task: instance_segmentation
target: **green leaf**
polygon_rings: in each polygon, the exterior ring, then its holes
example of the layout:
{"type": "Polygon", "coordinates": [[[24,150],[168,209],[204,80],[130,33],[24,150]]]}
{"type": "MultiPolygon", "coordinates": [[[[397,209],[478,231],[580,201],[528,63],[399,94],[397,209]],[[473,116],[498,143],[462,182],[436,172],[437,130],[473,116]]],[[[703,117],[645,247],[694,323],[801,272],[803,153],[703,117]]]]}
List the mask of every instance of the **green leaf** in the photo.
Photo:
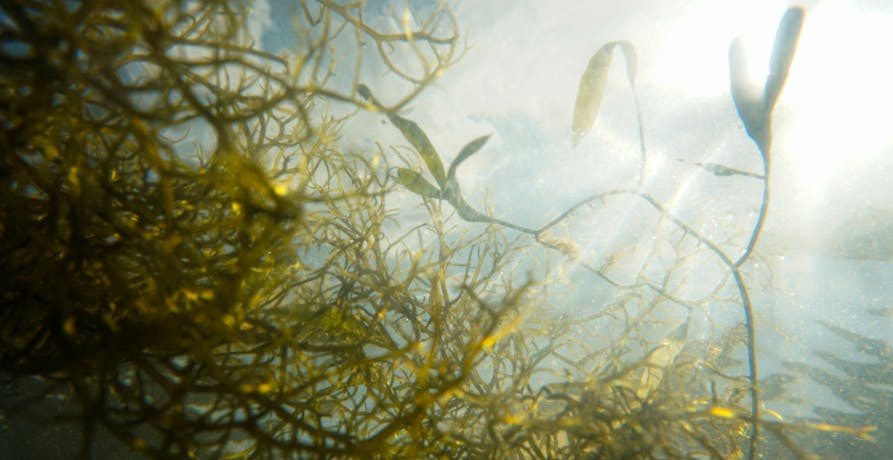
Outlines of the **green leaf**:
{"type": "Polygon", "coordinates": [[[441,196],[440,190],[431,184],[418,173],[409,169],[403,168],[397,168],[397,181],[411,191],[417,194],[425,197],[439,199],[441,196]]]}
{"type": "Polygon", "coordinates": [[[756,143],[762,155],[766,155],[771,142],[771,113],[787,78],[796,49],[804,17],[804,11],[800,8],[790,8],[785,13],[780,22],[776,35],[769,66],[769,73],[762,91],[752,82],[747,72],[747,65],[742,42],[740,38],[734,40],[730,47],[729,55],[730,75],[732,95],[736,108],[748,134],[756,143]]]}
{"type": "MultiPolygon", "coordinates": [[[[413,146],[422,158],[430,172],[433,176],[440,187],[444,186],[446,182],[446,177],[443,164],[439,156],[427,136],[416,123],[402,117],[394,113],[388,113],[387,115],[390,121],[400,130],[403,135],[413,146]]],[[[376,99],[369,88],[364,84],[359,84],[357,88],[357,93],[364,99],[370,102],[376,109],[383,110],[384,108],[380,102],[376,99]]]]}
{"type": "Polygon", "coordinates": [[[369,100],[374,103],[377,103],[372,94],[370,89],[366,85],[362,83],[358,85],[357,90],[358,94],[363,98],[369,100]]]}
{"type": "Polygon", "coordinates": [[[583,137],[590,131],[597,117],[607,80],[608,71],[610,67],[612,56],[613,42],[601,47],[591,58],[580,80],[575,105],[572,124],[572,142],[575,147],[583,137]]]}
{"type": "Polygon", "coordinates": [[[762,153],[769,144],[769,118],[765,112],[762,98],[759,88],[753,83],[747,70],[747,62],[741,38],[736,38],[730,46],[729,57],[731,91],[734,103],[747,133],[757,144],[762,153]]]}
{"type": "Polygon", "coordinates": [[[771,112],[784,86],[797,46],[804,18],[804,11],[798,7],[787,9],[781,20],[776,34],[771,56],[768,75],[765,85],[763,98],[765,110],[771,112]]]}
{"type": "Polygon", "coordinates": [[[450,166],[447,176],[448,181],[455,177],[456,170],[460,164],[479,150],[486,143],[490,136],[491,135],[486,135],[477,138],[465,145],[457,156],[453,161],[450,166]]]}
{"type": "Polygon", "coordinates": [[[388,117],[393,124],[399,129],[404,136],[414,147],[422,158],[430,172],[440,187],[444,186],[446,182],[446,176],[441,159],[426,135],[417,124],[394,113],[389,113],[388,117]]]}
{"type": "Polygon", "coordinates": [[[357,92],[359,96],[367,101],[374,109],[379,111],[383,110],[383,107],[379,101],[375,98],[370,89],[366,85],[361,83],[357,87],[357,92]]]}
{"type": "Polygon", "coordinates": [[[490,218],[471,207],[460,194],[456,194],[450,202],[454,207],[461,218],[466,221],[471,222],[491,222],[490,218]]]}
{"type": "Polygon", "coordinates": [[[614,47],[619,45],[624,55],[628,82],[633,86],[637,70],[637,58],[633,45],[626,41],[618,41],[605,44],[592,56],[580,80],[575,105],[572,124],[572,142],[574,146],[590,131],[597,117],[606,85],[614,47]]]}

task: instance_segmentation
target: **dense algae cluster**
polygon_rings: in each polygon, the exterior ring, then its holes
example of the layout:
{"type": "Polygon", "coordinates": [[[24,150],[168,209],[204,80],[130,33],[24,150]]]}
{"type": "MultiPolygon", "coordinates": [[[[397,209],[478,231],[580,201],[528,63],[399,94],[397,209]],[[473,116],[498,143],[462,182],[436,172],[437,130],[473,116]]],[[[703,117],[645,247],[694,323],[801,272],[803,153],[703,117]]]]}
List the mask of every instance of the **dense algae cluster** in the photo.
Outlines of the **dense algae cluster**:
{"type": "MultiPolygon", "coordinates": [[[[47,422],[74,425],[75,436],[47,451],[66,458],[100,458],[109,451],[127,451],[136,458],[730,458],[756,455],[758,441],[798,458],[808,455],[791,438],[804,430],[845,431],[867,438],[867,431],[812,423],[790,423],[760,414],[759,395],[769,393],[757,376],[750,318],[708,343],[686,343],[687,322],[661,340],[646,339],[651,313],[664,303],[685,304],[655,282],[620,284],[603,268],[587,267],[618,290],[585,319],[550,314],[546,287],[517,268],[531,246],[575,256],[574,243],[548,234],[578,207],[535,230],[493,217],[464,200],[455,178],[460,163],[486,146],[487,137],[472,140],[447,169],[422,128],[397,112],[454,63],[462,51],[456,20],[444,4],[415,27],[392,33],[363,18],[364,5],[321,0],[295,3],[293,20],[296,46],[279,56],[258,49],[245,24],[252,5],[242,2],[50,2],[38,0],[3,4],[0,159],[0,284],[0,376],[3,380],[2,413],[7,429],[47,422]],[[352,153],[341,149],[343,120],[327,111],[337,104],[384,115],[419,155],[390,170],[387,151],[352,153]],[[363,84],[362,59],[377,60],[405,91],[388,106],[363,84]],[[406,189],[417,194],[427,219],[419,225],[397,225],[391,194],[406,189]],[[604,317],[626,318],[608,337],[594,325],[604,317]],[[332,69],[346,62],[354,81],[346,87],[332,69]],[[749,359],[750,376],[739,373],[741,355],[749,359]],[[572,370],[556,377],[555,361],[572,370]]],[[[728,285],[747,291],[738,268],[753,248],[759,225],[740,260],[726,256],[638,188],[600,193],[579,206],[622,196],[642,200],[674,228],[669,237],[688,249],[705,246],[729,264],[728,285]]],[[[594,123],[613,47],[623,50],[631,85],[636,75],[633,45],[617,41],[598,51],[582,81],[576,137],[594,123]]],[[[755,100],[743,81],[733,81],[733,95],[747,130],[767,159],[772,105],[785,80],[783,76],[755,100]]],[[[782,22],[778,69],[789,67],[803,12],[793,8],[782,22]]]]}

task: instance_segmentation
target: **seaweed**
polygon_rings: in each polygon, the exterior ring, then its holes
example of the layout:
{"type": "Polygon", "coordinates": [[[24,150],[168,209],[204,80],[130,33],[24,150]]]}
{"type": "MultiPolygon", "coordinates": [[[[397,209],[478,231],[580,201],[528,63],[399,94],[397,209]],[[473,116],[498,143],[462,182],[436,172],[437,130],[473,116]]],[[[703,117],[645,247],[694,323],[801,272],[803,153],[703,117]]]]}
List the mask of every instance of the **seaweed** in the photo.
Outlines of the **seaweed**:
{"type": "MultiPolygon", "coordinates": [[[[3,423],[75,427],[77,442],[60,434],[54,452],[80,459],[129,450],[134,458],[670,458],[754,456],[762,427],[800,456],[804,456],[787,436],[790,425],[761,417],[758,379],[753,318],[742,266],[752,254],[768,204],[768,184],[764,189],[761,214],[741,254],[736,259],[675,215],[642,188],[646,151],[640,119],[641,168],[637,187],[594,194],[536,229],[495,218],[468,203],[458,186],[459,165],[485,150],[488,135],[469,141],[447,169],[422,126],[398,113],[461,57],[458,23],[444,2],[414,26],[407,9],[395,18],[402,31],[387,32],[364,19],[364,2],[300,1],[294,7],[295,47],[278,55],[257,48],[247,26],[248,2],[53,2],[34,0],[0,6],[0,125],[0,237],[0,368],[3,423]],[[665,232],[648,254],[649,261],[668,251],[675,261],[657,279],[642,272],[630,282],[612,272],[611,260],[598,267],[580,258],[575,243],[556,234],[579,210],[622,198],[648,206],[665,232]],[[554,314],[549,283],[525,268],[534,246],[565,253],[620,294],[594,300],[600,307],[581,315],[554,314]],[[350,152],[339,141],[345,121],[362,110],[383,114],[414,148],[433,183],[408,161],[395,167],[385,151],[350,152]],[[686,342],[690,320],[668,326],[653,314],[668,305],[694,312],[711,302],[733,304],[744,310],[743,321],[700,349],[686,342]],[[716,289],[701,300],[675,296],[676,268],[705,247],[726,270],[716,289]],[[374,60],[403,91],[387,106],[365,85],[364,60],[374,60]],[[405,188],[417,195],[425,217],[421,223],[401,226],[393,192],[405,188]],[[734,374],[735,351],[747,354],[748,376],[734,374]],[[599,328],[603,321],[620,326],[612,335],[599,328]],[[476,224],[456,229],[456,217],[476,224]]],[[[803,13],[796,9],[784,18],[758,117],[751,100],[733,92],[747,130],[763,154],[765,171],[755,178],[769,184],[768,121],[790,65],[803,13]]],[[[571,134],[578,141],[595,121],[604,78],[589,74],[578,105],[586,109],[571,134]]],[[[612,41],[594,57],[594,73],[604,73],[614,46],[623,51],[631,86],[636,74],[633,44],[612,41]]],[[[10,456],[39,446],[23,443],[10,456]]],[[[719,176],[729,170],[701,165],[719,176]]]]}

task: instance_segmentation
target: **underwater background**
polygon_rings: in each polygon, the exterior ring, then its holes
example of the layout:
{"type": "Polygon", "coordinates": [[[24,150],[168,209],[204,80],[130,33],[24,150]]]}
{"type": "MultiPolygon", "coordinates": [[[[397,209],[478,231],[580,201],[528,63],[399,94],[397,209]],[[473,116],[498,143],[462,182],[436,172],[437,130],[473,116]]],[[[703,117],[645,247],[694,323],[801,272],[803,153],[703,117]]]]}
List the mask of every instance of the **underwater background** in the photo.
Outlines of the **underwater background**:
{"type": "MultiPolygon", "coordinates": [[[[735,401],[748,410],[747,381],[754,355],[758,362],[761,420],[798,424],[792,437],[804,451],[830,458],[893,458],[893,179],[893,88],[893,5],[884,0],[738,1],[411,1],[367,1],[360,4],[365,24],[398,36],[447,11],[458,26],[462,57],[434,73],[408,49],[391,63],[359,57],[376,47],[371,41],[334,59],[324,58],[327,88],[351,96],[308,105],[311,116],[343,118],[330,146],[365,159],[364,168],[393,177],[395,187],[387,189],[387,218],[375,223],[382,236],[406,252],[384,260],[387,266],[412,276],[419,261],[442,259],[441,273],[407,291],[428,303],[466,295],[480,305],[515,305],[514,289],[532,279],[534,299],[514,316],[502,312],[461,316],[460,325],[489,324],[467,351],[508,355],[506,342],[530,354],[531,375],[525,377],[522,415],[561,424],[545,401],[563,401],[566,420],[584,420],[592,382],[635,373],[630,387],[611,386],[634,412],[691,383],[670,377],[670,369],[681,369],[725,383],[702,383],[686,410],[735,421],[742,439],[746,439],[750,415],[732,411],[718,401],[735,401]],[[802,28],[793,39],[795,53],[765,116],[772,135],[761,145],[730,76],[730,43],[741,43],[751,80],[772,81],[777,60],[773,53],[792,7],[802,15],[802,28]],[[593,119],[578,129],[586,71],[603,69],[593,119]],[[396,110],[387,109],[418,86],[390,66],[437,77],[396,110]],[[480,247],[460,245],[470,235],[488,241],[480,247]],[[750,314],[742,313],[741,284],[745,282],[750,314]],[[652,361],[669,348],[674,350],[664,363],[652,361]],[[513,254],[508,260],[491,261],[501,250],[513,254]],[[493,270],[481,276],[473,259],[493,270]],[[408,238],[414,228],[436,228],[408,238]]],[[[69,458],[78,452],[83,432],[76,424],[45,426],[41,416],[79,418],[79,407],[62,396],[34,405],[35,419],[5,415],[0,433],[0,458],[69,458]]],[[[254,1],[245,25],[259,50],[279,54],[306,44],[295,40],[300,4],[282,0],[254,1]]],[[[296,270],[326,267],[333,251],[323,236],[284,256],[296,270]]],[[[219,147],[208,124],[176,128],[175,153],[219,147]]],[[[355,323],[315,313],[301,320],[342,344],[358,335],[355,323]]],[[[90,458],[145,458],[101,430],[90,458]]],[[[756,455],[766,458],[798,457],[767,432],[756,455]]],[[[8,402],[29,394],[31,381],[10,379],[2,393],[8,402]]],[[[558,446],[610,435],[571,426],[558,446]]],[[[487,427],[516,426],[549,431],[532,421],[526,425],[501,412],[487,427]]],[[[377,342],[359,347],[377,365],[387,361],[388,349],[377,342]]],[[[301,211],[309,215],[330,205],[348,228],[352,209],[339,216],[333,203],[307,201],[301,211]]],[[[498,360],[479,364],[484,381],[506,372],[498,360]]],[[[234,458],[273,458],[274,447],[238,456],[235,448],[220,450],[234,458]]],[[[414,350],[402,326],[395,326],[395,350],[414,350]]],[[[360,40],[345,32],[331,36],[333,48],[360,40]]],[[[557,452],[621,457],[624,452],[591,450],[557,452]]],[[[148,68],[128,66],[125,79],[138,80],[148,68]]],[[[481,451],[444,448],[440,455],[459,457],[481,451]]],[[[206,416],[217,410],[198,399],[193,410],[206,416]]],[[[270,197],[277,213],[282,195],[274,183],[270,197]]],[[[393,372],[429,373],[428,363],[393,372]]],[[[296,428],[288,439],[302,441],[314,437],[296,428]]],[[[519,440],[512,434],[490,435],[509,445],[519,440]]],[[[358,399],[374,390],[359,383],[358,399]]],[[[315,456],[310,450],[292,454],[296,459],[315,456]]],[[[376,322],[396,313],[379,310],[376,322]]],[[[604,421],[605,433],[620,426],[604,421]]],[[[730,450],[746,459],[743,447],[730,450]]]]}

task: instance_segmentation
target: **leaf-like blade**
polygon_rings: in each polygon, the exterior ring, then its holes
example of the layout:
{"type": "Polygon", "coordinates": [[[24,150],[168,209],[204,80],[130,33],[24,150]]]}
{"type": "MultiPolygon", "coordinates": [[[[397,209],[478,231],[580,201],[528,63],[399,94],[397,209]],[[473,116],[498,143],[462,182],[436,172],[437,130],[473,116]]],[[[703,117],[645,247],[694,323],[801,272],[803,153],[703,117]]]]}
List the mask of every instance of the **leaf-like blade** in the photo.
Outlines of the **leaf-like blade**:
{"type": "Polygon", "coordinates": [[[645,366],[646,366],[637,389],[637,396],[644,400],[655,390],[659,387],[664,375],[664,370],[672,364],[681,351],[684,345],[688,330],[688,321],[687,321],[673,331],[656,347],[648,354],[645,360],[645,366]]]}
{"type": "Polygon", "coordinates": [[[459,195],[455,195],[454,199],[450,201],[462,219],[469,222],[490,222],[491,220],[486,216],[473,208],[459,195]]]}
{"type": "Polygon", "coordinates": [[[430,198],[440,198],[441,194],[437,188],[426,180],[418,173],[409,169],[403,168],[398,168],[397,173],[397,181],[411,191],[419,195],[430,198]]]}
{"type": "Polygon", "coordinates": [[[389,113],[388,117],[393,124],[399,129],[404,136],[414,147],[422,158],[430,172],[440,187],[444,186],[446,182],[446,176],[441,159],[428,138],[424,132],[416,123],[393,113],[389,113]]]}
{"type": "MultiPolygon", "coordinates": [[[[413,146],[422,158],[430,172],[433,176],[440,187],[444,186],[446,182],[446,177],[442,161],[427,136],[415,122],[404,118],[394,113],[388,113],[387,115],[390,121],[400,130],[403,135],[413,146]]],[[[357,92],[362,98],[367,100],[375,108],[379,110],[383,110],[383,106],[374,96],[369,88],[364,84],[359,84],[357,88],[357,92]]]]}
{"type": "Polygon", "coordinates": [[[764,179],[764,176],[746,171],[728,167],[717,163],[700,163],[696,162],[694,164],[700,167],[704,170],[718,177],[739,175],[742,176],[760,179],[764,179]]]}
{"type": "Polygon", "coordinates": [[[361,83],[357,88],[357,92],[363,99],[367,100],[370,105],[376,110],[380,110],[383,108],[379,101],[375,98],[370,89],[366,85],[361,83]]]}
{"type": "Polygon", "coordinates": [[[615,43],[620,46],[623,53],[626,66],[626,71],[628,80],[631,86],[635,80],[637,71],[637,57],[634,46],[629,41],[619,41],[615,43]]]}
{"type": "Polygon", "coordinates": [[[463,220],[471,222],[491,222],[492,220],[469,205],[463,197],[458,182],[455,177],[451,177],[448,181],[441,194],[441,197],[451,204],[456,210],[459,215],[463,220]]]}
{"type": "Polygon", "coordinates": [[[624,56],[627,78],[630,85],[635,93],[634,83],[637,71],[637,57],[634,46],[629,41],[615,41],[603,45],[592,57],[580,80],[575,106],[572,127],[572,142],[574,146],[590,131],[597,117],[606,85],[614,48],[619,45],[624,56]]]}
{"type": "Polygon", "coordinates": [[[458,155],[453,161],[450,166],[447,175],[447,180],[454,178],[456,170],[460,164],[477,152],[487,141],[491,135],[486,135],[477,138],[465,145],[461,150],[458,155]]]}
{"type": "Polygon", "coordinates": [[[782,90],[789,72],[792,61],[795,54],[804,18],[804,12],[802,8],[796,7],[787,10],[781,20],[775,38],[770,61],[769,72],[765,85],[763,99],[765,112],[771,112],[782,90]]]}
{"type": "Polygon", "coordinates": [[[769,118],[763,108],[762,97],[759,89],[752,81],[747,70],[747,64],[743,44],[741,38],[736,38],[730,45],[729,56],[731,91],[736,108],[748,134],[757,144],[761,152],[765,152],[769,139],[769,118]]]}
{"type": "Polygon", "coordinates": [[[572,124],[572,142],[575,147],[583,137],[590,131],[597,117],[604,91],[606,86],[608,74],[612,58],[612,51],[615,43],[611,42],[601,47],[591,58],[580,80],[575,105],[572,124]]]}
{"type": "Polygon", "coordinates": [[[362,83],[358,85],[357,90],[358,94],[363,98],[369,100],[374,100],[370,89],[366,85],[362,83]]]}

